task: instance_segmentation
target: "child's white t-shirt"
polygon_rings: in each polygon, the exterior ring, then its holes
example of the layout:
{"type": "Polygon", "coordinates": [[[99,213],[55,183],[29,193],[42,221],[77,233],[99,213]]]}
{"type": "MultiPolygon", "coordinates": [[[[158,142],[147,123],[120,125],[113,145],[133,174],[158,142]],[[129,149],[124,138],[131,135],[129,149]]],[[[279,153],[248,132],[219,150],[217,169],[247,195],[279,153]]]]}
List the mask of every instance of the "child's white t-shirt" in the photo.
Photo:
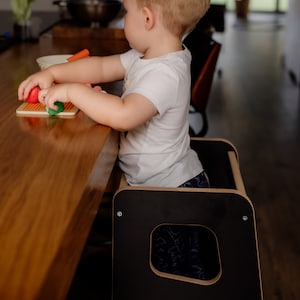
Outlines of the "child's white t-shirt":
{"type": "Polygon", "coordinates": [[[190,69],[191,55],[188,49],[183,50],[152,59],[143,59],[141,54],[132,49],[121,55],[121,61],[126,70],[123,98],[132,93],[141,94],[154,104],[157,109],[158,114],[144,124],[126,133],[121,133],[119,156],[120,166],[124,173],[129,185],[176,187],[180,185],[202,172],[203,168],[196,154],[190,147],[188,115],[190,100],[190,69]]]}

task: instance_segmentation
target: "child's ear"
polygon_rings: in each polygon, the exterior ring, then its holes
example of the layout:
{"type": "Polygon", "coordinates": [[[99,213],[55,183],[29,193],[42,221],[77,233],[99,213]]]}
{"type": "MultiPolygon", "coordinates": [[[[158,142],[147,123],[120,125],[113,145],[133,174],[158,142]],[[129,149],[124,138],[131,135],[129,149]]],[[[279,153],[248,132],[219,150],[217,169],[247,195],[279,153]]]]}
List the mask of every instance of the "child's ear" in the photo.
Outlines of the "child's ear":
{"type": "Polygon", "coordinates": [[[144,22],[146,30],[148,30],[152,29],[155,23],[155,17],[153,12],[150,8],[146,7],[143,7],[142,9],[144,16],[144,22]]]}

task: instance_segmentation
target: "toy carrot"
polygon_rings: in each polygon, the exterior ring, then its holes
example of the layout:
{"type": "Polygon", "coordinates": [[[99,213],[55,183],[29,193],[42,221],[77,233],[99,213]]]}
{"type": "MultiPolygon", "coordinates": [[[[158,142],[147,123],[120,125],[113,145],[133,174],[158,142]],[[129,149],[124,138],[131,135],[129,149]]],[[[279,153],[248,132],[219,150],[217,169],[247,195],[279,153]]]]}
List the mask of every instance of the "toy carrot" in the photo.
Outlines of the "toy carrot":
{"type": "Polygon", "coordinates": [[[76,53],[67,59],[68,63],[69,62],[79,59],[89,56],[89,54],[90,54],[88,49],[84,49],[76,53]]]}

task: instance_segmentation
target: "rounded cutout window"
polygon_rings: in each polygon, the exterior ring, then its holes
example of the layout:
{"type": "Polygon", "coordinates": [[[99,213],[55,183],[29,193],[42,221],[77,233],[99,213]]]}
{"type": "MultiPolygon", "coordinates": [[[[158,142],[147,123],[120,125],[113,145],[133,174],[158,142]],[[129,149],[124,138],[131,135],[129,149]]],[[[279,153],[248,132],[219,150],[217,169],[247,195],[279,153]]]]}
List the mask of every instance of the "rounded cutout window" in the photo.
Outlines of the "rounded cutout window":
{"type": "Polygon", "coordinates": [[[215,283],[221,277],[221,267],[219,249],[216,235],[207,227],[200,225],[163,224],[156,227],[151,234],[150,265],[153,272],[160,276],[179,280],[192,282],[207,285],[215,283]]]}

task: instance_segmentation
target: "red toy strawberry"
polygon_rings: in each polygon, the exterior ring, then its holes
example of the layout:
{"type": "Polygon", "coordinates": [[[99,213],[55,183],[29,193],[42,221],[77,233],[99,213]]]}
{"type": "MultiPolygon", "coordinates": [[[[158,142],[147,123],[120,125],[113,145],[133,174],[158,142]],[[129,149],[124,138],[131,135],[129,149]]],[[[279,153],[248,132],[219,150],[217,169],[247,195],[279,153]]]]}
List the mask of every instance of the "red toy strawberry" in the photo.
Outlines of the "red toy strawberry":
{"type": "Polygon", "coordinates": [[[38,95],[40,90],[37,86],[35,87],[30,91],[28,96],[26,100],[26,102],[32,103],[36,103],[40,102],[38,100],[38,95]]]}

